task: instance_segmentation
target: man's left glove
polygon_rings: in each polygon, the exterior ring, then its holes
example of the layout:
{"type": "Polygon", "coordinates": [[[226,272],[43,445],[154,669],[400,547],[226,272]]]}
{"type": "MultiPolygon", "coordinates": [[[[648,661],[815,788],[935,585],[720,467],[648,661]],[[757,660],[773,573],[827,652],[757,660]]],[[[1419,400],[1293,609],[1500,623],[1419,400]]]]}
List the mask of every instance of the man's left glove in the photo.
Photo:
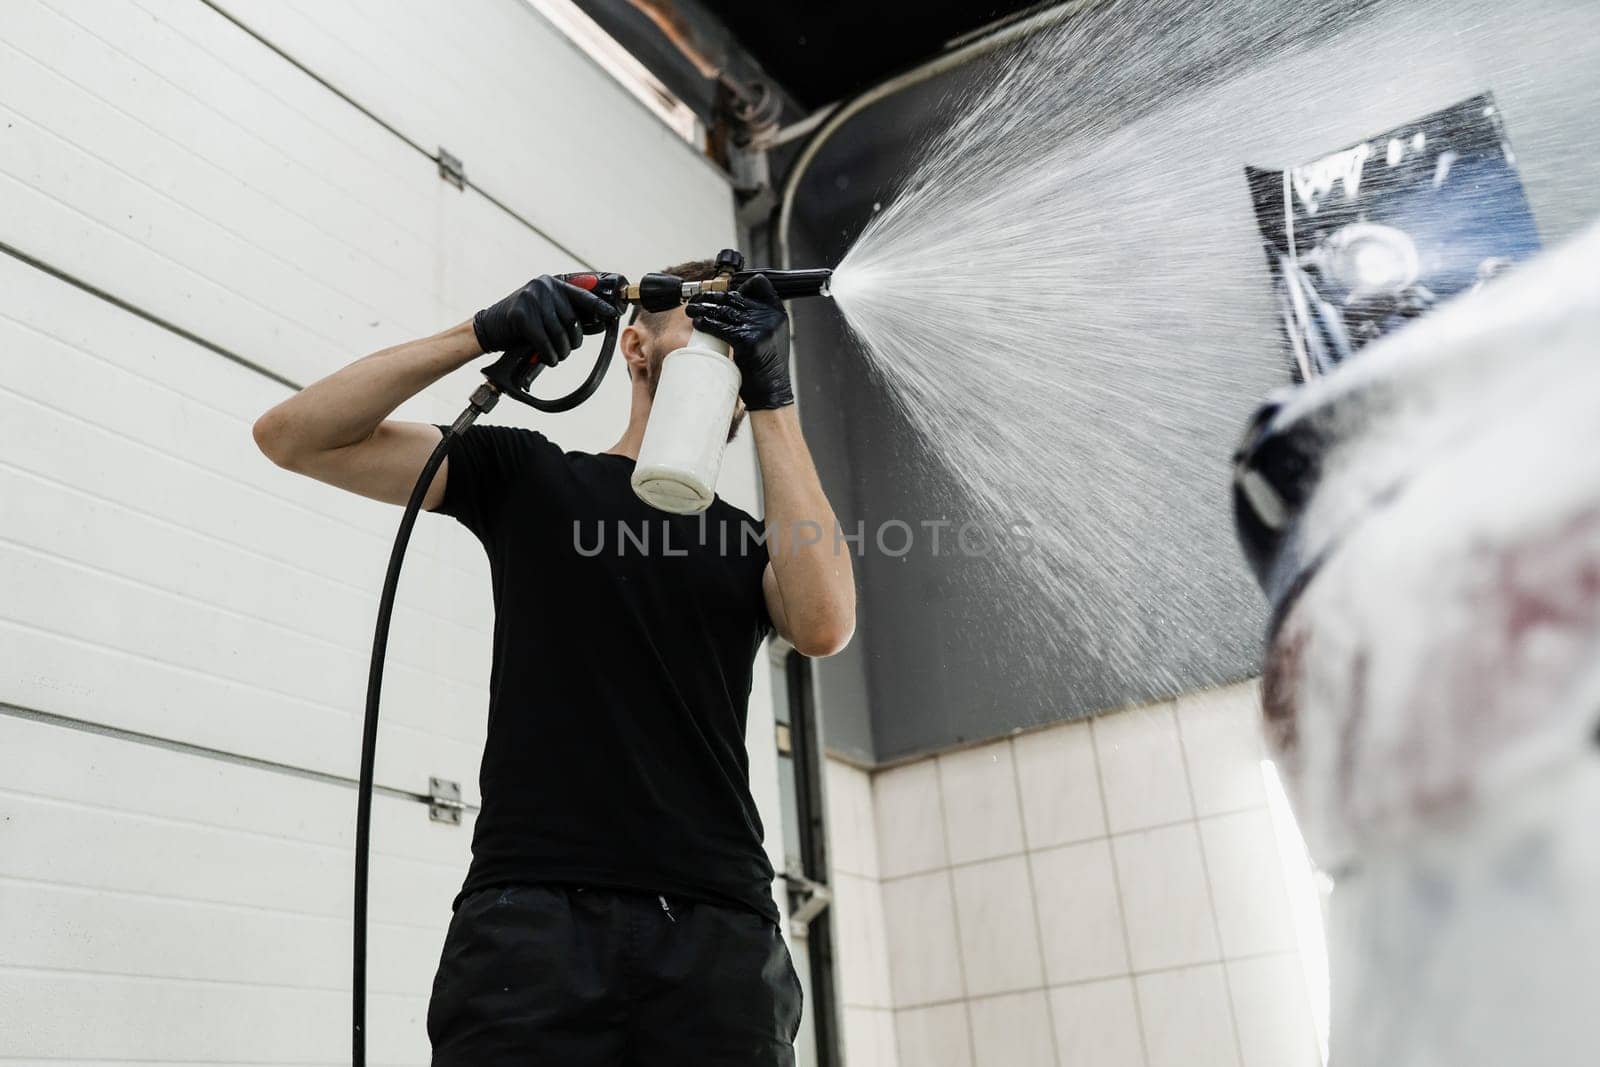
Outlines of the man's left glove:
{"type": "Polygon", "coordinates": [[[794,398],[789,374],[787,336],[784,330],[788,316],[769,280],[764,275],[756,275],[734,292],[701,294],[689,302],[685,310],[697,329],[729,343],[742,378],[740,392],[747,410],[770,410],[793,404],[794,398]]]}

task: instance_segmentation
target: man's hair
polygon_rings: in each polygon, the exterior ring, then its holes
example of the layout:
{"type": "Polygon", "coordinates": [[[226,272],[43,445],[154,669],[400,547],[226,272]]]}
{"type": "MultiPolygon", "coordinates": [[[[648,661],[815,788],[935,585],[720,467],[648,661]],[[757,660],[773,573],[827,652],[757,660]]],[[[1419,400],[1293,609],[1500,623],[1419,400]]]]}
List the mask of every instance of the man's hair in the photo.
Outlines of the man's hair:
{"type": "MultiPolygon", "coordinates": [[[[709,280],[717,276],[717,269],[714,260],[704,259],[680,263],[662,268],[662,273],[676,276],[686,281],[702,281],[709,280]]],[[[640,326],[655,336],[659,336],[672,315],[672,311],[648,312],[636,307],[630,323],[640,326]]]]}

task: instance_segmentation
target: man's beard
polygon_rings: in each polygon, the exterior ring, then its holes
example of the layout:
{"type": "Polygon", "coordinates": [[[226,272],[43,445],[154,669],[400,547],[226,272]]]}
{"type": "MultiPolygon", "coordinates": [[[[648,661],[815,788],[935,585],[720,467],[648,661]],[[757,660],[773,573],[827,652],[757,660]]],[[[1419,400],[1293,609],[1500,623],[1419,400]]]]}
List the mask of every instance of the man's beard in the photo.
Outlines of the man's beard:
{"type": "MultiPolygon", "coordinates": [[[[730,443],[734,440],[745,418],[746,412],[742,405],[736,401],[736,407],[727,432],[726,442],[730,443]]],[[[649,384],[650,396],[653,404],[655,399],[660,378],[660,372],[665,356],[660,359],[652,361],[649,372],[649,384]]]]}

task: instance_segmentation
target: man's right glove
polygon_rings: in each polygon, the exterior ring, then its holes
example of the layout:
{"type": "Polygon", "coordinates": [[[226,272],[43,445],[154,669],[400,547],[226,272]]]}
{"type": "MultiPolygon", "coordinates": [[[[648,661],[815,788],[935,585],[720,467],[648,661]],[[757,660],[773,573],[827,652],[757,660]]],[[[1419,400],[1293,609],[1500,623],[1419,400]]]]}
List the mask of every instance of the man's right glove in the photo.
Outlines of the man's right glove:
{"type": "Polygon", "coordinates": [[[749,411],[781,408],[794,403],[788,363],[787,313],[771,282],[765,275],[757,274],[734,292],[701,294],[690,301],[685,310],[697,329],[729,343],[741,375],[740,395],[749,411]]]}
{"type": "Polygon", "coordinates": [[[619,312],[598,295],[544,274],[493,305],[477,313],[473,319],[474,333],[485,352],[513,352],[527,350],[531,360],[535,355],[547,366],[554,367],[582,343],[581,319],[598,316],[614,320],[619,312]]]}

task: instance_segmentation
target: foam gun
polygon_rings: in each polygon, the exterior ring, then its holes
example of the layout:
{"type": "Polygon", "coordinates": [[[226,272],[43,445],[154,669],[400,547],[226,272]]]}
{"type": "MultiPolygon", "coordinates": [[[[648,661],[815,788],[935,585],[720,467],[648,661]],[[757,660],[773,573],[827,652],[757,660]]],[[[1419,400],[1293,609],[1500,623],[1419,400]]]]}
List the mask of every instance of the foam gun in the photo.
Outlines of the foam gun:
{"type": "MultiPolygon", "coordinates": [[[[727,343],[696,329],[687,344],[666,357],[631,484],[640,499],[661,510],[685,515],[702,511],[712,502],[726,444],[726,431],[735,410],[740,380],[727,343]]],[[[797,270],[745,269],[742,253],[726,248],[716,256],[716,277],[691,281],[666,273],[648,273],[635,285],[617,273],[579,272],[555,276],[560,280],[598,295],[621,313],[630,304],[649,312],[667,311],[705,293],[732,291],[759,274],[765,276],[781,299],[827,295],[832,271],[826,268],[797,270]]],[[[614,355],[620,319],[595,315],[580,322],[585,334],[605,333],[600,353],[588,379],[566,396],[550,399],[533,396],[528,387],[545,366],[531,350],[511,350],[483,371],[490,390],[545,412],[566,412],[594,394],[614,355]]],[[[480,414],[494,404],[489,391],[475,393],[474,409],[480,414]]]]}

